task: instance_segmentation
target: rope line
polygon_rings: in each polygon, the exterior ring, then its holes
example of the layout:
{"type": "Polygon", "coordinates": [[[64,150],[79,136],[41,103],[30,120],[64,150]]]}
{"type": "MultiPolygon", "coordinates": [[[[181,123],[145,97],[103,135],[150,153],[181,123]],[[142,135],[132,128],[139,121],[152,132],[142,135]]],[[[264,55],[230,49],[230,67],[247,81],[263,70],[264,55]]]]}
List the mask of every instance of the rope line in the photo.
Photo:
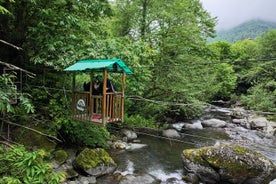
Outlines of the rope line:
{"type": "MultiPolygon", "coordinates": [[[[262,58],[264,59],[247,60],[237,60],[221,61],[214,61],[216,62],[208,61],[196,61],[192,63],[192,62],[187,63],[190,66],[205,65],[212,65],[226,63],[238,63],[236,62],[242,63],[249,62],[268,61],[272,61],[276,60],[276,58],[262,58]]],[[[154,65],[152,66],[148,65],[132,66],[132,68],[149,68],[172,67],[188,67],[185,65],[186,63],[180,64],[175,63],[173,64],[165,65],[167,64],[161,65],[154,65]]]]}
{"type": "MultiPolygon", "coordinates": [[[[135,133],[148,136],[152,137],[157,138],[163,139],[175,142],[179,142],[187,144],[195,145],[198,143],[184,141],[179,139],[167,137],[163,136],[150,133],[147,133],[139,131],[134,130],[135,133]]],[[[185,135],[192,137],[199,138],[200,138],[213,141],[217,141],[218,140],[213,138],[201,136],[191,134],[183,133],[179,133],[185,135]]],[[[110,128],[116,131],[122,130],[120,128],[110,127],[108,128],[110,128]]],[[[151,130],[155,130],[156,132],[156,129],[146,128],[146,129],[151,130]]],[[[135,130],[135,127],[134,128],[135,130]]]]}
{"type": "MultiPolygon", "coordinates": [[[[175,106],[206,106],[210,107],[215,106],[209,103],[204,102],[200,103],[184,103],[172,102],[164,101],[149,99],[140,96],[134,95],[125,95],[125,98],[132,100],[141,101],[158,104],[160,105],[175,106]]],[[[70,92],[73,91],[65,88],[66,87],[61,88],[63,89],[57,88],[42,86],[28,85],[30,86],[43,89],[48,89],[52,90],[61,91],[65,94],[65,98],[67,99],[66,94],[66,92],[70,92]]],[[[259,111],[247,110],[249,111],[257,114],[270,115],[276,115],[276,113],[274,112],[269,112],[259,111]]],[[[67,106],[69,107],[68,104],[67,106]]]]}
{"type": "Polygon", "coordinates": [[[181,103],[175,102],[161,101],[149,99],[139,96],[133,95],[135,96],[124,96],[127,98],[132,100],[143,101],[149,102],[162,105],[175,106],[200,106],[204,105],[206,106],[211,104],[205,103],[181,103]]]}

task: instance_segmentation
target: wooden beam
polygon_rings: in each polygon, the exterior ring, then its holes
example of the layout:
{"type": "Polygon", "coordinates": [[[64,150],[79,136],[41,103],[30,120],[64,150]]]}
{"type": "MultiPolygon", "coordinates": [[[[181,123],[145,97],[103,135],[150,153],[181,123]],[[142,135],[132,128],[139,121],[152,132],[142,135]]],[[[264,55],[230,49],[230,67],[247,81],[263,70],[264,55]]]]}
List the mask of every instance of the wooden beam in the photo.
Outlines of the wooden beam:
{"type": "Polygon", "coordinates": [[[91,71],[90,74],[90,79],[89,83],[90,81],[89,85],[90,83],[89,87],[90,85],[89,94],[89,105],[88,109],[89,107],[88,111],[89,113],[89,118],[93,118],[92,117],[93,110],[92,109],[94,104],[92,92],[93,92],[93,71],[91,71]]]}
{"type": "Polygon", "coordinates": [[[103,72],[103,87],[102,91],[103,89],[102,95],[103,93],[102,98],[102,123],[105,124],[106,122],[106,110],[107,112],[106,103],[106,95],[107,79],[107,69],[104,69],[103,72]]]}
{"type": "Polygon", "coordinates": [[[121,111],[120,117],[121,115],[121,121],[124,122],[124,92],[125,84],[126,74],[124,71],[122,74],[122,85],[121,90],[122,94],[121,99],[121,106],[120,113],[121,111]]]}
{"type": "Polygon", "coordinates": [[[76,72],[73,72],[72,87],[72,100],[71,111],[72,115],[75,115],[76,112],[75,111],[76,99],[75,98],[76,92],[75,91],[76,77],[76,72]]]}

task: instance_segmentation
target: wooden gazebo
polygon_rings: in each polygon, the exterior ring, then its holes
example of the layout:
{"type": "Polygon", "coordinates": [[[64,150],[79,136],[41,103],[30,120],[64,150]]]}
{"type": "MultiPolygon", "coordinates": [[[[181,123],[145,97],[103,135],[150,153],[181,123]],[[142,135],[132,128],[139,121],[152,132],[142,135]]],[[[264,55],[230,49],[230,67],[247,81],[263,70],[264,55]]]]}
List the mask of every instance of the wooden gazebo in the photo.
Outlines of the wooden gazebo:
{"type": "Polygon", "coordinates": [[[124,91],[126,74],[132,74],[132,72],[121,59],[106,59],[102,60],[82,60],[65,69],[65,71],[73,71],[73,78],[72,107],[72,117],[77,120],[84,122],[91,123],[104,126],[108,123],[119,122],[123,122],[124,114],[124,91]],[[107,91],[108,73],[121,73],[121,88],[111,92],[107,91]],[[80,73],[89,73],[90,77],[89,90],[87,91],[76,89],[76,75],[80,73]],[[102,79],[101,83],[102,87],[100,94],[95,94],[93,91],[93,81],[95,73],[102,73],[102,79]]]}

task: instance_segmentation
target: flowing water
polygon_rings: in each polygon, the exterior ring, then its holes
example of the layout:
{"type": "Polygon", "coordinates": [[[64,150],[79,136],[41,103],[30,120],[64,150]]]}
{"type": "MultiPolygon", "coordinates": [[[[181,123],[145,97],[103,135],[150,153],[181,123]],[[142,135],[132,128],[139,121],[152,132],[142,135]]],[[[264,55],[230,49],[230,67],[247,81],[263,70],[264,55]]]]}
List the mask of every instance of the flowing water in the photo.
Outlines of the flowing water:
{"type": "MultiPolygon", "coordinates": [[[[140,149],[129,151],[117,151],[115,150],[110,153],[119,166],[116,172],[124,176],[129,175],[142,176],[140,175],[148,174],[154,177],[162,183],[160,184],[186,184],[182,179],[184,172],[182,166],[181,154],[184,149],[195,148],[214,145],[218,140],[224,142],[230,142],[234,140],[234,138],[225,133],[225,129],[205,129],[201,130],[189,130],[181,131],[181,141],[171,141],[167,139],[145,135],[139,135],[138,138],[142,144],[146,144],[147,146],[140,149]]],[[[254,140],[252,144],[246,145],[262,153],[276,163],[276,145],[275,140],[260,138],[254,131],[253,133],[244,129],[238,128],[231,131],[237,131],[240,136],[239,139],[244,139],[248,138],[254,140]]],[[[98,183],[114,183],[108,178],[103,177],[98,179],[98,183]]],[[[276,180],[269,183],[272,184],[276,184],[276,180]]]]}
{"type": "MultiPolygon", "coordinates": [[[[140,149],[129,151],[113,151],[110,153],[115,160],[115,161],[119,166],[116,172],[124,176],[128,174],[141,175],[145,174],[149,174],[154,177],[162,183],[170,183],[169,180],[173,179],[172,183],[179,184],[186,183],[182,180],[183,172],[182,165],[181,154],[184,149],[195,148],[205,146],[214,145],[217,139],[223,140],[228,139],[227,135],[221,131],[213,130],[202,130],[198,131],[192,130],[194,131],[185,132],[181,133],[183,138],[179,141],[174,141],[162,138],[154,137],[146,135],[139,135],[138,139],[143,143],[147,145],[146,147],[140,149]]],[[[113,183],[105,180],[108,178],[100,178],[98,183],[113,183]]]]}

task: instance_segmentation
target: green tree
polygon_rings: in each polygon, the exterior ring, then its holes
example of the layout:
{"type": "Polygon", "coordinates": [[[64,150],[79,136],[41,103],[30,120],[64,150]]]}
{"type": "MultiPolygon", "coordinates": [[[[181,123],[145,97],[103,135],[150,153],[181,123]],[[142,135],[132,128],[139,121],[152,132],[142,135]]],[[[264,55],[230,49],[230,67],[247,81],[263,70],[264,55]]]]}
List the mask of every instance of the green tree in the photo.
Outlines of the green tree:
{"type": "MultiPolygon", "coordinates": [[[[97,52],[102,48],[99,48],[102,37],[108,36],[102,19],[106,16],[110,16],[112,13],[107,0],[103,0],[91,1],[87,0],[83,1],[60,0],[48,2],[49,1],[41,0],[31,4],[30,8],[26,9],[26,17],[28,20],[28,28],[26,34],[27,41],[24,45],[32,62],[37,63],[56,68],[56,69],[60,70],[80,59],[92,57],[93,58],[99,58],[103,57],[101,52],[97,52]],[[35,15],[36,19],[31,18],[35,15]]],[[[24,2],[18,3],[18,7],[24,7],[24,2]]]]}
{"type": "Polygon", "coordinates": [[[250,60],[259,58],[259,49],[258,45],[255,40],[250,40],[246,39],[244,40],[235,42],[235,43],[231,45],[231,51],[234,60],[250,60]]]}
{"type": "MultiPolygon", "coordinates": [[[[207,12],[202,7],[199,1],[195,0],[188,0],[184,1],[176,0],[172,1],[142,0],[129,1],[125,0],[120,0],[116,5],[116,18],[114,22],[120,25],[126,22],[123,27],[115,29],[115,35],[122,35],[127,36],[135,40],[142,40],[147,43],[156,54],[151,57],[152,62],[150,66],[151,75],[148,81],[145,81],[146,87],[141,95],[152,100],[165,101],[164,106],[142,103],[138,103],[141,105],[135,105],[137,111],[152,117],[156,115],[175,107],[166,106],[166,102],[175,103],[190,103],[195,102],[198,96],[200,88],[197,84],[193,86],[189,79],[200,79],[199,75],[207,70],[201,71],[197,70],[191,75],[190,65],[194,65],[196,60],[200,58],[206,50],[206,38],[214,33],[215,20],[211,18],[207,12]]],[[[195,112],[196,108],[189,106],[185,106],[186,112],[195,112]]],[[[144,63],[144,57],[139,63],[144,63]]],[[[173,115],[173,113],[168,112],[168,114],[173,115]]],[[[171,112],[175,112],[174,108],[171,112]]]]}
{"type": "MultiPolygon", "coordinates": [[[[257,58],[253,61],[247,60],[249,61],[237,62],[235,64],[235,69],[239,76],[237,92],[242,92],[242,96],[241,99],[247,108],[255,110],[264,111],[268,111],[275,112],[275,88],[276,90],[275,81],[275,60],[272,58],[275,58],[275,40],[276,34],[275,30],[270,30],[254,40],[254,47],[252,47],[256,49],[250,51],[250,49],[246,52],[251,53],[251,58],[247,59],[254,59],[255,56],[257,58]],[[258,52],[253,53],[254,50],[258,52]]],[[[244,49],[247,50],[248,48],[247,46],[243,46],[240,50],[244,49]]]]}
{"type": "Polygon", "coordinates": [[[274,30],[269,30],[269,31],[261,35],[261,36],[257,38],[257,42],[259,43],[261,51],[261,57],[264,58],[275,58],[276,56],[276,29],[272,29],[274,30]]]}
{"type": "Polygon", "coordinates": [[[211,43],[209,46],[210,54],[209,54],[212,59],[218,61],[224,61],[232,59],[232,57],[231,44],[225,41],[216,41],[218,42],[211,43]]]}

